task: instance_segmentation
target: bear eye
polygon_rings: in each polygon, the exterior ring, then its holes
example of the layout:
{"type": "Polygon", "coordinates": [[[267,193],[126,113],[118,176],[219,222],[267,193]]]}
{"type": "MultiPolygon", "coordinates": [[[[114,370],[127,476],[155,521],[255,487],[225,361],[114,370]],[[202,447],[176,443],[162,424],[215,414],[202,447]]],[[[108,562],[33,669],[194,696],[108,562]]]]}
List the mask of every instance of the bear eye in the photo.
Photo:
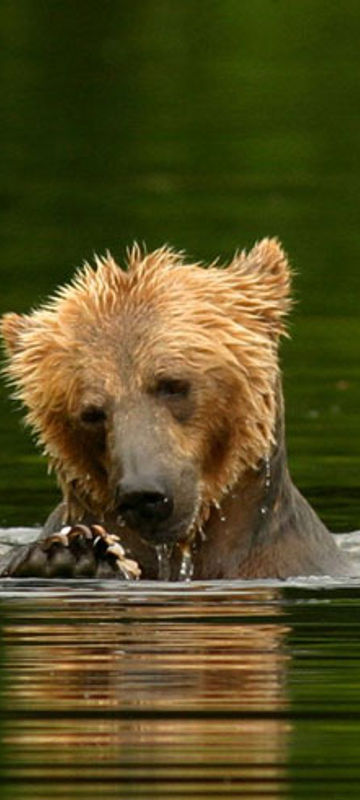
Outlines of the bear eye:
{"type": "Polygon", "coordinates": [[[103,423],[106,419],[106,414],[105,410],[101,407],[94,406],[90,406],[83,409],[80,415],[81,422],[87,425],[98,425],[103,423]]]}
{"type": "Polygon", "coordinates": [[[159,396],[165,398],[187,398],[190,392],[190,383],[185,379],[162,378],[158,380],[155,389],[155,393],[159,396]]]}

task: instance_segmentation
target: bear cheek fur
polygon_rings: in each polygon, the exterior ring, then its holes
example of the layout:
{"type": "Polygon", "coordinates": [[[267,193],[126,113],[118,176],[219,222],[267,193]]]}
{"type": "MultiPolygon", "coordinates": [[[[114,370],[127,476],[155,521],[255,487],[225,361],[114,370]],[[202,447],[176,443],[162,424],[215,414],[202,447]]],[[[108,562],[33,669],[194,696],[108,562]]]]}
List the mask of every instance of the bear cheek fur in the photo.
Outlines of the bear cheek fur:
{"type": "Polygon", "coordinates": [[[67,409],[64,405],[64,409],[50,410],[41,417],[40,439],[44,446],[44,451],[48,458],[51,466],[55,469],[65,499],[70,502],[72,515],[80,518],[85,510],[89,509],[101,515],[108,501],[107,473],[104,465],[105,443],[105,435],[103,430],[90,431],[80,427],[74,414],[69,414],[67,409]],[[79,499],[79,503],[74,503],[74,495],[79,499]]]}
{"type": "Polygon", "coordinates": [[[204,510],[210,505],[221,501],[222,496],[238,482],[248,469],[258,469],[263,458],[269,455],[273,439],[276,409],[275,386],[274,376],[269,372],[268,379],[258,384],[256,372],[246,377],[228,370],[218,371],[213,376],[206,400],[202,409],[203,430],[201,447],[202,455],[202,497],[204,510]]]}

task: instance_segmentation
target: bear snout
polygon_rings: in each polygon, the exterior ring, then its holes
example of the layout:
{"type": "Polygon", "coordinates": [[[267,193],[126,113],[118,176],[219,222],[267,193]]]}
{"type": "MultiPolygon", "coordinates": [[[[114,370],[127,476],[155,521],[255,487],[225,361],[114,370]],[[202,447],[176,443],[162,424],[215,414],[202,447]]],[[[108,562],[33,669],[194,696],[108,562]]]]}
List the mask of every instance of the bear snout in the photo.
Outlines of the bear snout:
{"type": "Polygon", "coordinates": [[[118,513],[125,522],[142,536],[156,541],[158,539],[162,541],[168,537],[163,524],[170,520],[174,509],[174,501],[171,493],[168,488],[154,481],[152,486],[148,481],[142,482],[134,477],[133,481],[121,481],[116,490],[116,504],[118,513]]]}

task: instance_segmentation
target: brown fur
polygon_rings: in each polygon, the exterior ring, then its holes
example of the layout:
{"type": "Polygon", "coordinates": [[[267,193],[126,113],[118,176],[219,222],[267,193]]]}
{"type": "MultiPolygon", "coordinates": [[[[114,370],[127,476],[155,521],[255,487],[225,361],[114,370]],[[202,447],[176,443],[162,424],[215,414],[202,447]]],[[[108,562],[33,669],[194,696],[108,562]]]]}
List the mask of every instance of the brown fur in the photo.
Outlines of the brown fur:
{"type": "MultiPolygon", "coordinates": [[[[23,318],[13,313],[3,316],[2,330],[10,358],[7,371],[16,388],[16,395],[27,408],[27,418],[57,474],[64,496],[60,521],[72,524],[87,517],[120,527],[121,536],[133,556],[143,560],[143,574],[153,575],[151,545],[169,540],[172,546],[171,575],[177,578],[180,543],[191,542],[195,577],[262,577],[326,571],[346,573],[348,567],[329,534],[292,485],[287,474],[282,428],[282,406],[278,360],[278,342],[289,306],[290,275],[287,260],[277,240],[264,239],[247,254],[237,254],[227,268],[184,263],[183,255],[165,247],[150,254],[142,254],[136,245],[130,252],[126,272],[117,266],[110,255],[96,261],[96,270],[86,263],[69,286],[62,288],[45,306],[23,318]],[[122,524],[116,507],[119,485],[134,475],[147,486],[161,479],[174,499],[174,511],[166,526],[145,534],[122,524]],[[106,419],[93,421],[100,408],[106,419]],[[270,464],[271,492],[269,486],[266,464],[270,464]],[[279,463],[277,479],[274,485],[274,465],[279,463]]],[[[59,524],[59,514],[47,530],[59,524]]]]}

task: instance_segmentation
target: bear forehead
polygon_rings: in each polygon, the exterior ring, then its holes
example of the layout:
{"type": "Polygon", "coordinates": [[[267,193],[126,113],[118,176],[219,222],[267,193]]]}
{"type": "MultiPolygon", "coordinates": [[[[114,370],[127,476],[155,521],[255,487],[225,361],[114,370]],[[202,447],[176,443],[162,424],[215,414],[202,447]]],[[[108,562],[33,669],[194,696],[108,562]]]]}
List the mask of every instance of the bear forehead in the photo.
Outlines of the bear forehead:
{"type": "MultiPolygon", "coordinates": [[[[222,324],[222,331],[215,335],[216,319],[211,320],[208,314],[205,325],[194,315],[181,313],[175,308],[173,312],[168,309],[140,309],[127,309],[110,315],[99,324],[94,320],[73,320],[73,324],[63,327],[61,337],[64,352],[83,366],[84,370],[105,372],[119,368],[122,372],[135,370],[149,373],[167,371],[173,371],[187,364],[205,368],[208,363],[217,361],[216,355],[218,351],[229,345],[241,346],[241,331],[230,332],[231,325],[227,324],[228,338],[226,342],[226,328],[222,324]]],[[[227,360],[222,351],[220,359],[223,364],[227,360]]]]}
{"type": "Polygon", "coordinates": [[[198,265],[158,264],[141,265],[126,273],[113,262],[106,261],[96,270],[86,266],[76,277],[74,282],[60,291],[47,307],[35,313],[34,345],[38,347],[37,330],[39,325],[47,339],[47,331],[61,351],[59,365],[63,359],[87,375],[101,375],[104,370],[124,374],[136,368],[137,375],[187,368],[204,371],[215,369],[259,367],[266,368],[269,357],[270,339],[267,332],[254,325],[247,303],[242,301],[242,293],[226,270],[202,267],[198,265]]]}
{"type": "Polygon", "coordinates": [[[50,327],[54,325],[62,336],[70,342],[100,347],[121,354],[136,354],[145,350],[149,353],[168,351],[172,354],[188,349],[200,348],[206,351],[209,347],[214,348],[217,340],[230,337],[237,339],[241,338],[242,323],[246,324],[246,303],[242,309],[239,296],[228,286],[221,292],[221,278],[198,266],[181,265],[168,270],[159,268],[154,271],[137,271],[133,274],[124,273],[120,268],[104,274],[91,271],[81,274],[79,280],[58,295],[50,308],[50,327]]]}
{"type": "MultiPolygon", "coordinates": [[[[138,272],[133,275],[129,275],[118,268],[115,281],[111,282],[108,275],[100,283],[97,273],[93,273],[84,286],[76,283],[59,296],[53,309],[56,313],[69,318],[76,316],[76,321],[86,321],[92,318],[104,325],[108,322],[124,324],[130,327],[153,323],[160,314],[162,319],[166,316],[197,321],[206,313],[209,320],[220,311],[224,299],[219,276],[211,276],[209,271],[199,267],[189,269],[185,265],[177,269],[173,268],[170,273],[160,269],[152,274],[138,272]]],[[[236,299],[230,287],[225,287],[228,301],[236,299]]]]}

